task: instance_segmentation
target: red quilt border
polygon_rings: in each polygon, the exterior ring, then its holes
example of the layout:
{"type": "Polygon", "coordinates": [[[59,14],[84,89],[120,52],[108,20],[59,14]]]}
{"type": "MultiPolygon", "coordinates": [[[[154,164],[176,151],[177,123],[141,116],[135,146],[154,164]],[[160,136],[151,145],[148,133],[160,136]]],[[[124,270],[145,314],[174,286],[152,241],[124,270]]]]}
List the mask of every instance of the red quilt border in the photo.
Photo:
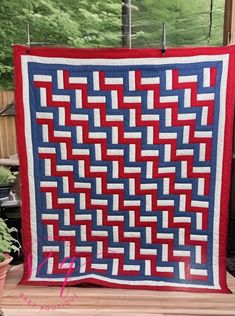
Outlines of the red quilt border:
{"type": "Polygon", "coordinates": [[[76,48],[60,48],[38,47],[30,47],[18,45],[14,45],[14,67],[16,115],[17,140],[20,163],[21,189],[22,213],[24,220],[22,221],[23,243],[24,256],[29,261],[24,263],[24,273],[20,284],[31,285],[43,285],[58,286],[63,285],[63,282],[40,281],[28,281],[30,271],[28,267],[32,265],[30,261],[32,251],[30,229],[29,186],[27,173],[28,165],[26,150],[26,145],[24,136],[24,120],[23,99],[21,66],[21,56],[26,55],[49,57],[84,58],[84,59],[97,58],[105,58],[109,59],[120,58],[149,58],[188,57],[198,55],[216,55],[229,54],[227,90],[230,94],[227,93],[226,100],[226,109],[224,147],[222,179],[221,201],[220,222],[219,229],[220,233],[219,240],[219,282],[222,289],[195,288],[163,286],[133,285],[116,284],[111,282],[88,278],[81,280],[68,282],[68,285],[87,283],[96,284],[114,288],[141,289],[176,291],[200,292],[205,293],[231,293],[227,286],[226,277],[226,252],[228,221],[228,209],[231,175],[232,148],[233,126],[235,91],[235,45],[223,47],[180,48],[174,49],[168,49],[163,56],[160,49],[132,49],[116,48],[112,49],[76,48]]]}

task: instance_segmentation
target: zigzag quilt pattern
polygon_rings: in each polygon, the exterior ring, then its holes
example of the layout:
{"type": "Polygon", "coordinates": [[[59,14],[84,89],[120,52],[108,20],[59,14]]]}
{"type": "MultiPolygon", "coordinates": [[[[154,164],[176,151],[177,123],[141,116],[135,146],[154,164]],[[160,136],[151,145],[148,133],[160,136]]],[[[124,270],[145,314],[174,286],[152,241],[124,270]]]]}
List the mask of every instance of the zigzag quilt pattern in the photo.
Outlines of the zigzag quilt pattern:
{"type": "Polygon", "coordinates": [[[234,79],[228,80],[228,69],[232,67],[233,47],[229,49],[209,49],[207,54],[199,54],[200,50],[181,50],[182,57],[177,50],[169,50],[166,56],[161,56],[158,50],[72,50],[26,48],[17,46],[15,52],[17,99],[18,140],[22,170],[22,192],[23,226],[25,241],[25,272],[22,283],[56,285],[63,284],[66,277],[68,284],[95,283],[107,286],[130,288],[227,292],[225,277],[225,248],[231,150],[232,120],[232,91],[229,102],[227,97],[229,85],[233,85],[234,79]]]}

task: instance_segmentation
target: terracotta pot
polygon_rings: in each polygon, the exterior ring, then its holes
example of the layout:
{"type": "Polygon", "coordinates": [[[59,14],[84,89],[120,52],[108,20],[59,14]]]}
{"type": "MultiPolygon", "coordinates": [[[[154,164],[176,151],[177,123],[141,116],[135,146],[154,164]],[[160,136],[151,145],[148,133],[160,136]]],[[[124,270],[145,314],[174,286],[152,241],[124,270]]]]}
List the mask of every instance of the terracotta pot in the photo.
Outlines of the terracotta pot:
{"type": "Polygon", "coordinates": [[[4,254],[5,259],[4,261],[0,263],[0,301],[1,303],[2,293],[3,295],[3,290],[5,282],[6,274],[8,270],[9,264],[12,260],[13,259],[10,255],[6,253],[7,254],[4,254]]]}

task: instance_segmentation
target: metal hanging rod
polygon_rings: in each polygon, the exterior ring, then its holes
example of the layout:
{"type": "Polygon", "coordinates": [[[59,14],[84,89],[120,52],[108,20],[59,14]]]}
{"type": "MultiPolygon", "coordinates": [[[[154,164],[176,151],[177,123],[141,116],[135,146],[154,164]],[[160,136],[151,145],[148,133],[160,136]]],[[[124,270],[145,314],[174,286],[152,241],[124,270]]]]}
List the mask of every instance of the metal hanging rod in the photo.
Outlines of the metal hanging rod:
{"type": "Polygon", "coordinates": [[[27,44],[26,44],[30,49],[31,44],[31,40],[30,27],[30,23],[28,20],[27,27],[27,44]]]}
{"type": "Polygon", "coordinates": [[[162,27],[162,43],[161,48],[162,46],[161,50],[161,53],[164,54],[166,53],[166,31],[165,22],[163,22],[162,27]]]}

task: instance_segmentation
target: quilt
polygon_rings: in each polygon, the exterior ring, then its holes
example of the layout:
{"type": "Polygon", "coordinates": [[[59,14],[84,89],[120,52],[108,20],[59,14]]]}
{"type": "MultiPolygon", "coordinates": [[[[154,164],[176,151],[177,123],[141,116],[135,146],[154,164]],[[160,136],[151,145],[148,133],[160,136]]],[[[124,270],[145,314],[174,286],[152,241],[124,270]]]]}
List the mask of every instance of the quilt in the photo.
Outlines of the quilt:
{"type": "Polygon", "coordinates": [[[234,92],[235,88],[234,47],[168,49],[163,56],[159,49],[79,49],[14,46],[15,80],[18,143],[22,186],[21,190],[24,258],[24,274],[21,284],[52,285],[91,283],[110,287],[123,288],[227,293],[225,264],[232,143],[234,92]]]}

